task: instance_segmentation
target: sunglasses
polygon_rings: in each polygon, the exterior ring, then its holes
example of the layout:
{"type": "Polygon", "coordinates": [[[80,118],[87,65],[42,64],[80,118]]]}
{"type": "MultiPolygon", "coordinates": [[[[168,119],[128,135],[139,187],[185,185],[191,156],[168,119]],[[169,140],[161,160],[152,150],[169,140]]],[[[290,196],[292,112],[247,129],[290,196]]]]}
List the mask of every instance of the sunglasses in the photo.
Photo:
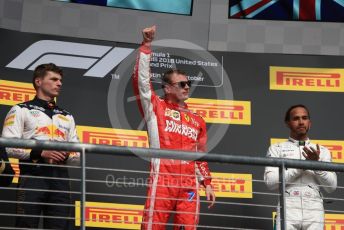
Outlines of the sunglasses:
{"type": "Polygon", "coordinates": [[[179,88],[185,88],[187,84],[189,88],[191,87],[192,83],[190,80],[188,81],[183,81],[171,83],[169,84],[174,85],[178,85],[179,88]]]}

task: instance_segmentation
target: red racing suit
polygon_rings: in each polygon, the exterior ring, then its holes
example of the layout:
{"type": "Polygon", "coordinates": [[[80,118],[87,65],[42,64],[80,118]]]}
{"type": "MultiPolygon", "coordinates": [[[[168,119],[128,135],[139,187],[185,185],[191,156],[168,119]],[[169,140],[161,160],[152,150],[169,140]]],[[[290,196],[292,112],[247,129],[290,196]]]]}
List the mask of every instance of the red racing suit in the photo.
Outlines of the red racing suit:
{"type": "MultiPolygon", "coordinates": [[[[152,159],[150,169],[150,178],[146,203],[143,216],[142,229],[165,229],[165,224],[168,220],[171,212],[175,213],[174,220],[175,225],[174,229],[196,229],[198,222],[199,205],[198,182],[205,186],[211,184],[211,177],[207,162],[166,159],[152,159]]],[[[151,50],[149,45],[142,45],[139,50],[133,76],[133,84],[140,110],[143,115],[147,125],[150,147],[155,148],[189,151],[202,152],[206,152],[206,144],[207,138],[205,121],[198,115],[188,110],[187,105],[183,107],[179,105],[171,103],[161,98],[155,94],[150,81],[150,66],[151,50]]]]}

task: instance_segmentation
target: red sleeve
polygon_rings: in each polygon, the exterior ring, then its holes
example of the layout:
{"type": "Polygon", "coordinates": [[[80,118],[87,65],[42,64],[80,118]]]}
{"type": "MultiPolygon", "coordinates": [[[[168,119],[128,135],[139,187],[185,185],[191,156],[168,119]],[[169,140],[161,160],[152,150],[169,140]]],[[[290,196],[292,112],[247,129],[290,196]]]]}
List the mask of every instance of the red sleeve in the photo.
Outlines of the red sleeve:
{"type": "Polygon", "coordinates": [[[199,135],[198,136],[198,149],[197,147],[198,152],[207,152],[207,130],[205,121],[200,116],[200,126],[201,126],[199,135]]]}
{"type": "MultiPolygon", "coordinates": [[[[203,161],[196,161],[196,164],[199,172],[198,175],[200,181],[204,186],[212,184],[211,183],[211,174],[208,165],[208,163],[203,161]]],[[[206,125],[205,121],[201,118],[201,128],[200,132],[198,136],[198,152],[207,152],[207,136],[206,125]]]]}

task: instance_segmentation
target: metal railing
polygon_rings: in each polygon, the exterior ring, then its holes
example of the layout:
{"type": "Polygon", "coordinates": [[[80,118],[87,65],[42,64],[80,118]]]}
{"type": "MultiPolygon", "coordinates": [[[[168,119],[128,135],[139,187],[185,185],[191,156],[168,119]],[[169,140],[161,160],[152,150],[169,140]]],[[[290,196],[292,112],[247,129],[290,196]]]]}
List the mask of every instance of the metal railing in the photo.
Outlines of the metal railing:
{"type": "MultiPolygon", "coordinates": [[[[285,176],[285,172],[286,168],[294,168],[318,170],[340,172],[344,172],[344,164],[323,162],[294,160],[290,159],[257,157],[246,156],[226,155],[213,153],[208,154],[193,152],[186,152],[167,150],[144,148],[137,148],[121,147],[105,145],[100,145],[77,143],[42,141],[18,139],[14,139],[0,138],[0,147],[7,147],[33,149],[38,149],[81,152],[81,161],[80,166],[73,167],[81,170],[81,179],[73,179],[81,182],[81,187],[80,192],[73,192],[81,195],[80,204],[80,225],[81,229],[85,229],[85,210],[86,194],[93,194],[86,192],[86,182],[104,183],[104,181],[96,180],[86,180],[86,169],[93,169],[90,167],[86,167],[86,152],[94,152],[106,154],[117,154],[115,156],[151,158],[160,158],[186,160],[192,160],[197,159],[203,161],[220,163],[263,166],[279,167],[279,180],[280,184],[279,189],[280,213],[281,229],[286,230],[286,214],[285,209],[286,205],[285,190],[286,185],[285,176]]],[[[240,205],[251,205],[249,204],[230,202],[216,202],[218,203],[240,205]]],[[[132,196],[136,198],[148,198],[145,196],[132,196]]],[[[255,206],[272,207],[263,204],[255,206]]],[[[122,196],[119,194],[111,194],[114,196],[122,196]]],[[[140,173],[148,173],[141,171],[136,171],[140,173]]],[[[214,215],[212,214],[207,214],[201,213],[204,215],[214,215]]],[[[117,170],[125,172],[127,170],[117,170]]],[[[260,193],[267,194],[271,195],[271,193],[260,193]]],[[[242,217],[246,219],[251,217],[242,217]]],[[[230,230],[235,228],[226,228],[230,230]]],[[[108,170],[103,168],[101,170],[108,170]]]]}

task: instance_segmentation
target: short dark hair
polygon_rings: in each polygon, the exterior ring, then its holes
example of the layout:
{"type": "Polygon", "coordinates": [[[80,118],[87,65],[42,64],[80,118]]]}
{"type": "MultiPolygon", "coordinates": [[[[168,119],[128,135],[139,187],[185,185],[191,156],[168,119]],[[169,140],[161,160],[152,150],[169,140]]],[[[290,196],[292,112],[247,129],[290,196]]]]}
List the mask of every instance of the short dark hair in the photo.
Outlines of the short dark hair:
{"type": "Polygon", "coordinates": [[[305,105],[301,104],[296,104],[298,105],[294,105],[289,108],[286,112],[285,116],[285,120],[284,118],[285,122],[291,121],[290,120],[290,114],[293,109],[298,108],[303,108],[307,111],[308,115],[309,119],[310,118],[310,114],[308,109],[305,105]]]}
{"type": "Polygon", "coordinates": [[[178,69],[172,69],[168,70],[163,74],[162,79],[162,88],[164,88],[166,84],[170,84],[171,82],[171,78],[173,74],[185,75],[186,77],[186,73],[182,70],[178,69]]]}
{"type": "Polygon", "coordinates": [[[32,80],[34,88],[36,89],[35,79],[36,80],[38,78],[44,78],[49,70],[53,72],[61,75],[62,76],[63,76],[63,72],[62,69],[57,66],[53,63],[45,63],[47,64],[42,64],[37,66],[34,71],[33,75],[33,79],[32,80]]]}

